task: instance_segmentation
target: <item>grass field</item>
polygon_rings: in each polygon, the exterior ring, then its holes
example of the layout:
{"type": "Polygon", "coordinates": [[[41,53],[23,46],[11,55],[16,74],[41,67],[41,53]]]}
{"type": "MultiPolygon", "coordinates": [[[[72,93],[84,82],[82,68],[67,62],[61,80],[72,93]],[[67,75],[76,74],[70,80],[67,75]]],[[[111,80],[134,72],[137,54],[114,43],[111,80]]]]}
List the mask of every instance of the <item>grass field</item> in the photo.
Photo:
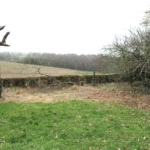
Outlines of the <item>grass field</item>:
{"type": "Polygon", "coordinates": [[[130,109],[123,106],[118,106],[106,103],[99,102],[99,103],[88,101],[78,101],[74,100],[67,102],[59,102],[44,104],[46,103],[16,103],[12,102],[0,104],[0,149],[3,150],[70,150],[150,150],[150,115],[149,111],[140,111],[136,109],[130,109]]]}
{"type": "MultiPolygon", "coordinates": [[[[65,87],[54,86],[38,87],[33,88],[29,87],[25,88],[17,87],[3,88],[2,98],[0,100],[0,150],[150,150],[150,99],[149,95],[134,92],[128,84],[124,83],[112,83],[108,84],[100,84],[99,86],[93,87],[88,85],[82,86],[77,85],[65,87]]],[[[92,74],[92,72],[85,72],[74,70],[50,67],[45,67],[33,65],[28,65],[16,63],[0,62],[2,79],[3,78],[35,77],[45,75],[55,76],[58,75],[75,75],[92,74]]]]}
{"type": "Polygon", "coordinates": [[[36,77],[46,75],[54,76],[65,75],[89,75],[94,74],[91,72],[81,71],[68,69],[52,67],[48,67],[35,65],[22,64],[20,63],[6,62],[0,61],[1,75],[2,78],[12,78],[29,77],[36,77]]]}

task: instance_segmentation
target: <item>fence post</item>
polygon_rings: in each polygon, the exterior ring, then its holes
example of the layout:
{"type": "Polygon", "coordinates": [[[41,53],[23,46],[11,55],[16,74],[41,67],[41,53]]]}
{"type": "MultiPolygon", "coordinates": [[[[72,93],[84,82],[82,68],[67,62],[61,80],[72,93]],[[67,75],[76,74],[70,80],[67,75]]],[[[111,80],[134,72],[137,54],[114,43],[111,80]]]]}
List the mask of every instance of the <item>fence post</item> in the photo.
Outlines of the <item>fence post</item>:
{"type": "Polygon", "coordinates": [[[95,72],[93,72],[93,86],[94,88],[96,83],[95,78],[95,72]]]}

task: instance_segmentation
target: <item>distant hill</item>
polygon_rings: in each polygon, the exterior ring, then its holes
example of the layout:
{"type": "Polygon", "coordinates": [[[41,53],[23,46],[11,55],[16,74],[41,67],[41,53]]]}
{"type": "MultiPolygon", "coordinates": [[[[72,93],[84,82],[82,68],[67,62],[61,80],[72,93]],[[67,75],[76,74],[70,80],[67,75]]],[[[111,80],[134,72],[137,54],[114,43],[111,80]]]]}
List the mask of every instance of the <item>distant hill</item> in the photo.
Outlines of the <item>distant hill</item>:
{"type": "Polygon", "coordinates": [[[43,53],[31,53],[27,54],[21,53],[16,53],[0,52],[0,59],[1,61],[14,62],[28,64],[46,66],[55,67],[71,69],[79,70],[84,71],[99,71],[100,67],[98,61],[97,63],[98,56],[96,55],[86,55],[68,54],[61,54],[43,53]]]}

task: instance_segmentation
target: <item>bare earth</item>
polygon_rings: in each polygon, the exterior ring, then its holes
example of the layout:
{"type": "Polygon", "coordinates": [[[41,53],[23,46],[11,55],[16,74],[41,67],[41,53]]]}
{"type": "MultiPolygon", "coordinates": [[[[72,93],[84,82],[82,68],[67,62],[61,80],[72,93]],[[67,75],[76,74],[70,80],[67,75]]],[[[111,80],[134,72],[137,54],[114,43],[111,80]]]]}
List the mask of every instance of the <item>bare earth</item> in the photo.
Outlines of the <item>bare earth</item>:
{"type": "Polygon", "coordinates": [[[47,87],[29,88],[31,87],[25,88],[14,88],[16,87],[8,88],[4,88],[2,97],[0,100],[2,102],[11,102],[9,101],[18,102],[44,102],[46,103],[58,101],[81,100],[89,100],[97,102],[101,102],[99,101],[117,104],[122,104],[128,107],[134,107],[134,108],[150,110],[150,99],[149,95],[145,95],[139,94],[134,93],[125,89],[120,90],[121,85],[110,83],[112,84],[101,84],[101,85],[97,87],[93,87],[88,85],[82,86],[78,86],[76,85],[68,87],[47,87]]]}

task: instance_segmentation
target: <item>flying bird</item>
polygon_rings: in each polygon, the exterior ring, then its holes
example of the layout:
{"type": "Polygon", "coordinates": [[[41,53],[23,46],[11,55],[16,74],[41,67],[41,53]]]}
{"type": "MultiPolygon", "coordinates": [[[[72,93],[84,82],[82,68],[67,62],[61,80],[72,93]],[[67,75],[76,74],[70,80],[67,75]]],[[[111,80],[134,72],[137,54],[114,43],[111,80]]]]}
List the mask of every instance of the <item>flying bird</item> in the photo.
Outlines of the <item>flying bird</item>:
{"type": "Polygon", "coordinates": [[[0,46],[11,46],[7,44],[6,45],[6,40],[7,36],[11,33],[9,32],[7,32],[4,36],[1,42],[0,41],[0,46]]]}
{"type": "Polygon", "coordinates": [[[4,29],[6,27],[4,26],[0,26],[0,30],[4,29]]]}

